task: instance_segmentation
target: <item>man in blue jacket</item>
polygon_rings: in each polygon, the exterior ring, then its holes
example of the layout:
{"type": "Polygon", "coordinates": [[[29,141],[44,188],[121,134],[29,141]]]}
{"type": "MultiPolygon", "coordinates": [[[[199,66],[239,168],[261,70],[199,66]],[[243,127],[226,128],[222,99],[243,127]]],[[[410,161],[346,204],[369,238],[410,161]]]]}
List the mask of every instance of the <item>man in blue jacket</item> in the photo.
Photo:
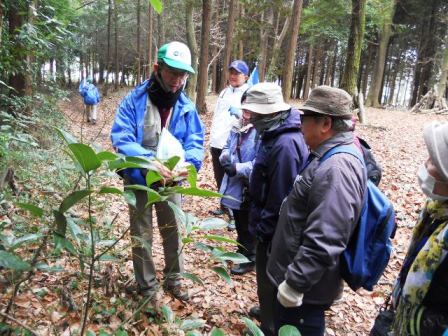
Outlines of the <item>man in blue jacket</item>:
{"type": "MultiPolygon", "coordinates": [[[[148,158],[154,158],[162,128],[166,127],[181,144],[185,152],[185,160],[199,170],[204,156],[204,128],[194,105],[184,92],[183,88],[189,73],[195,74],[191,64],[191,52],[185,44],[178,42],[171,42],[162,46],[158,52],[158,60],[150,79],[139,85],[123,99],[117,111],[111,134],[112,144],[119,152],[129,156],[142,156],[148,158]]],[[[157,298],[158,284],[156,277],[156,272],[151,253],[146,246],[152,246],[152,207],[145,207],[147,200],[147,192],[135,191],[137,203],[136,208],[130,206],[130,216],[131,236],[138,237],[146,242],[144,247],[141,241],[133,241],[132,253],[135,276],[137,285],[128,287],[127,291],[136,291],[146,297],[157,298]]],[[[177,220],[173,211],[166,201],[155,204],[157,219],[165,256],[164,287],[175,297],[184,301],[189,299],[188,292],[181,288],[180,275],[183,270],[183,261],[177,220]]],[[[137,184],[146,185],[145,177],[146,172],[140,169],[127,169],[124,173],[125,184],[137,184]]],[[[172,172],[154,159],[154,165],[167,182],[173,179],[172,172]]],[[[175,195],[168,200],[180,206],[181,202],[180,195],[175,195]]]]}
{"type": "Polygon", "coordinates": [[[257,290],[260,306],[251,309],[250,314],[261,320],[261,328],[266,335],[274,335],[273,310],[276,300],[276,289],[271,282],[266,273],[266,267],[268,260],[268,249],[275,231],[281,204],[284,198],[289,194],[295,179],[308,157],[308,150],[301,131],[300,115],[298,110],[294,109],[283,101],[281,87],[273,83],[260,83],[255,85],[248,90],[246,99],[242,105],[243,111],[251,111],[251,121],[261,138],[261,142],[255,160],[250,181],[250,190],[251,202],[249,229],[253,235],[257,238],[256,259],[257,290]]]}
{"type": "Polygon", "coordinates": [[[81,81],[79,88],[79,92],[83,99],[84,105],[85,103],[84,111],[87,116],[87,122],[89,123],[96,124],[97,118],[97,106],[101,99],[99,92],[97,88],[93,83],[93,77],[88,77],[85,81],[81,81]]]}

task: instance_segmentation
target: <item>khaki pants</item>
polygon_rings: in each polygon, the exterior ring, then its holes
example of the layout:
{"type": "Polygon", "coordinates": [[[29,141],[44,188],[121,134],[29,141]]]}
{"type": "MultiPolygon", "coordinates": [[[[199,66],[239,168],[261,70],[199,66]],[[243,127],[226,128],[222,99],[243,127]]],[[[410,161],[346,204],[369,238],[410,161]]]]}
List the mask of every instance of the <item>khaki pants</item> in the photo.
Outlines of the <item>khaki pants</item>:
{"type": "MultiPolygon", "coordinates": [[[[152,257],[153,229],[152,206],[145,208],[147,201],[147,192],[135,190],[137,208],[130,206],[130,226],[131,236],[141,238],[145,243],[133,238],[132,241],[132,253],[135,278],[140,290],[143,291],[150,291],[155,290],[157,283],[155,266],[152,257]]],[[[173,211],[166,201],[154,204],[159,231],[162,239],[165,261],[164,275],[168,286],[177,286],[180,282],[180,277],[179,273],[183,272],[183,258],[181,254],[181,245],[178,227],[178,222],[173,211]]],[[[181,203],[181,195],[177,194],[170,197],[169,200],[180,207],[181,203]]]]}
{"type": "Polygon", "coordinates": [[[87,116],[87,120],[90,121],[96,121],[97,119],[97,106],[96,104],[94,105],[85,105],[85,112],[87,116]]]}

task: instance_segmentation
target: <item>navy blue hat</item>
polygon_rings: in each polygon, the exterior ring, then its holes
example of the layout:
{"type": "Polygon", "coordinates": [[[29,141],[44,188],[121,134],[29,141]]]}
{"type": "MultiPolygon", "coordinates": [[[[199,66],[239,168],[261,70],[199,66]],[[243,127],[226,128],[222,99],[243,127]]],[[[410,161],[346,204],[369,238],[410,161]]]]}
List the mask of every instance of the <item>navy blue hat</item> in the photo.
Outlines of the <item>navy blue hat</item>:
{"type": "Polygon", "coordinates": [[[235,60],[229,65],[228,69],[234,69],[240,73],[241,73],[247,76],[249,73],[249,69],[247,65],[244,61],[240,60],[235,60]]]}

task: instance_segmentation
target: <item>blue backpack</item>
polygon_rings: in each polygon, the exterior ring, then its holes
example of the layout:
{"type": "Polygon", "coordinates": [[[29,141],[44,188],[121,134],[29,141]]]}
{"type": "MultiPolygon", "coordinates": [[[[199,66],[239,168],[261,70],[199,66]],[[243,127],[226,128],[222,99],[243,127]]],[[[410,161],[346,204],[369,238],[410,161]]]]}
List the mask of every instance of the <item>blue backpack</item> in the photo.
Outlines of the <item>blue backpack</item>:
{"type": "Polygon", "coordinates": [[[94,105],[98,103],[98,99],[97,90],[95,86],[91,84],[90,84],[84,87],[84,96],[83,94],[84,99],[84,103],[87,105],[94,105]]]}
{"type": "MultiPolygon", "coordinates": [[[[361,287],[371,291],[383,273],[388,263],[393,246],[391,241],[396,231],[395,213],[393,206],[389,199],[384,195],[372,181],[367,179],[367,189],[364,198],[364,202],[357,225],[350,239],[346,249],[341,256],[340,263],[340,269],[342,277],[351,289],[355,291],[361,287]]],[[[326,153],[320,160],[321,163],[333,155],[339,153],[347,153],[356,157],[365,165],[363,158],[357,149],[352,145],[341,145],[333,148],[326,153]]]]}

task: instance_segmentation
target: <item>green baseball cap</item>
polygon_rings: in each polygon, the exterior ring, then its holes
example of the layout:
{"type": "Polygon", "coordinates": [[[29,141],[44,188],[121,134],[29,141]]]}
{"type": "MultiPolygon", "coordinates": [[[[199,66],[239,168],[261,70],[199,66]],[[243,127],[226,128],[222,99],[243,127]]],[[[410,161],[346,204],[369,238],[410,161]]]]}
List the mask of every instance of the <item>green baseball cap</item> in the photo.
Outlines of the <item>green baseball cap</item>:
{"type": "Polygon", "coordinates": [[[177,69],[186,71],[192,74],[196,73],[191,66],[191,54],[188,46],[180,42],[174,41],[163,45],[158,51],[158,61],[162,61],[170,67],[177,69]]]}

